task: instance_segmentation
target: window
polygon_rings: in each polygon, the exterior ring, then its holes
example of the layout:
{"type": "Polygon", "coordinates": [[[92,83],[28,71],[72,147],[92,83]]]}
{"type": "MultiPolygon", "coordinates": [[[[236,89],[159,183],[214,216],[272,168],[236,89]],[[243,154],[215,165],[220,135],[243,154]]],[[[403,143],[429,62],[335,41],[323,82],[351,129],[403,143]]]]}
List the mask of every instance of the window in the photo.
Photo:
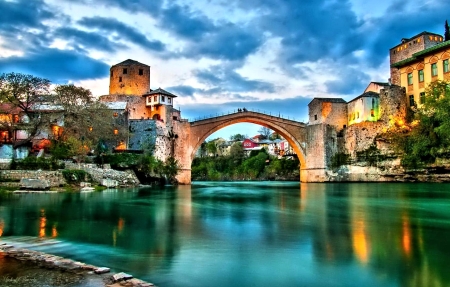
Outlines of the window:
{"type": "Polygon", "coordinates": [[[116,112],[114,112],[113,116],[116,117],[118,117],[118,113],[116,112]]]}
{"type": "Polygon", "coordinates": [[[374,109],[371,109],[370,114],[371,112],[371,117],[374,117],[374,109]]]}
{"type": "Polygon", "coordinates": [[[425,92],[421,92],[420,95],[420,103],[423,104],[425,103],[425,92]]]}
{"type": "Polygon", "coordinates": [[[154,96],[154,102],[157,102],[157,96],[154,96]]]}
{"type": "Polygon", "coordinates": [[[143,75],[143,69],[139,69],[139,75],[143,75]]]}
{"type": "Polygon", "coordinates": [[[119,77],[119,82],[122,82],[122,77],[119,77]]]}
{"type": "Polygon", "coordinates": [[[424,82],[424,73],[423,69],[421,70],[419,70],[418,73],[419,82],[424,82]]]}
{"type": "Polygon", "coordinates": [[[314,120],[317,120],[317,115],[314,115],[314,120]]]}
{"type": "Polygon", "coordinates": [[[437,64],[438,63],[435,63],[431,65],[432,75],[434,77],[438,75],[437,64]]]}
{"type": "Polygon", "coordinates": [[[171,98],[169,96],[168,98],[168,102],[170,105],[171,102],[171,98]]]}
{"type": "Polygon", "coordinates": [[[123,68],[123,74],[127,74],[127,68],[123,68]]]}
{"type": "Polygon", "coordinates": [[[409,95],[409,103],[411,107],[414,106],[415,106],[414,95],[409,95]]]}
{"type": "Polygon", "coordinates": [[[164,102],[165,102],[165,96],[161,96],[161,101],[164,102]]]}
{"type": "Polygon", "coordinates": [[[448,73],[450,71],[449,68],[449,60],[447,59],[443,61],[443,69],[444,73],[448,73]]]}
{"type": "Polygon", "coordinates": [[[110,72],[110,77],[113,77],[113,71],[110,72]]]}
{"type": "Polygon", "coordinates": [[[413,83],[413,77],[412,73],[408,73],[407,77],[408,85],[412,85],[413,83]]]}

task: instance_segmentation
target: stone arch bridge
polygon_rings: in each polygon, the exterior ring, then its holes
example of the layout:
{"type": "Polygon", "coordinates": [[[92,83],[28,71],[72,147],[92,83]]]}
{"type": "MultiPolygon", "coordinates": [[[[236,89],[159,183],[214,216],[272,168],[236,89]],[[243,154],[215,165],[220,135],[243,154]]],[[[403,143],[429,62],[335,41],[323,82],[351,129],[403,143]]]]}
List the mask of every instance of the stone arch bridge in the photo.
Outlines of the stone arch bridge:
{"type": "Polygon", "coordinates": [[[178,127],[174,127],[179,136],[178,140],[175,142],[174,153],[181,166],[181,170],[177,177],[178,181],[182,184],[191,184],[191,165],[196,152],[204,141],[212,134],[217,131],[228,126],[239,123],[252,123],[269,128],[284,137],[298,156],[300,163],[300,180],[304,182],[311,181],[318,181],[313,179],[315,170],[320,170],[324,168],[323,163],[318,166],[308,158],[308,149],[311,148],[308,142],[309,128],[305,123],[283,118],[279,116],[275,116],[253,111],[244,111],[188,122],[181,123],[178,127]]]}

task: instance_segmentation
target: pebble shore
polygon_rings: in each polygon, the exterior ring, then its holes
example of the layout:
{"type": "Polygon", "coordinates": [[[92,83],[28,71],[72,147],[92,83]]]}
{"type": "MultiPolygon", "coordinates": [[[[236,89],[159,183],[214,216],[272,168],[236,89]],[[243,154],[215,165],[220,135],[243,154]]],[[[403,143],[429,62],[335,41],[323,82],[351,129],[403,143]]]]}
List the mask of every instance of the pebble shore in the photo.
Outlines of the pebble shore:
{"type": "Polygon", "coordinates": [[[0,243],[0,255],[29,263],[35,264],[41,268],[46,268],[44,269],[62,271],[85,276],[96,276],[93,280],[98,282],[104,286],[116,287],[120,286],[133,287],[150,287],[155,285],[135,278],[131,275],[122,272],[114,274],[110,274],[110,269],[106,267],[99,267],[75,261],[61,257],[37,251],[30,250],[22,248],[15,248],[13,245],[5,243],[0,243]]]}

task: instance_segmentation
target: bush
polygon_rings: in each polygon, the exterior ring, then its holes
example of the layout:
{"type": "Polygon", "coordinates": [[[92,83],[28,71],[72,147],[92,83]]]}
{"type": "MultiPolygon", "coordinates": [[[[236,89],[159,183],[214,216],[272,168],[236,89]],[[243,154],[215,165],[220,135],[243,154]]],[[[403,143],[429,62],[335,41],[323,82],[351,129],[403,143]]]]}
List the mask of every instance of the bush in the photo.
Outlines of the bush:
{"type": "Polygon", "coordinates": [[[85,181],[91,181],[91,179],[89,175],[86,171],[82,170],[74,169],[66,169],[62,171],[62,174],[65,179],[68,183],[77,183],[85,181]]]}
{"type": "Polygon", "coordinates": [[[64,164],[62,162],[61,164],[54,158],[39,158],[32,156],[31,156],[21,160],[13,160],[11,164],[10,169],[15,170],[56,170],[64,168],[64,164]]]}
{"type": "Polygon", "coordinates": [[[331,157],[331,167],[334,168],[339,168],[340,166],[348,164],[350,157],[350,155],[345,153],[337,153],[331,157]]]}

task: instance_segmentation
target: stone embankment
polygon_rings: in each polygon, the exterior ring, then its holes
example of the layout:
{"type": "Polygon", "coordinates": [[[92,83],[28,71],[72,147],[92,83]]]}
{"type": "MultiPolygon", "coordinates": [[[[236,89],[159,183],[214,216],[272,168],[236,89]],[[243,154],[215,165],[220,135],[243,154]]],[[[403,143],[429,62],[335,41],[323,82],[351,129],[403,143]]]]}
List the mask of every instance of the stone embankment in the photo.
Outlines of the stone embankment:
{"type": "Polygon", "coordinates": [[[21,248],[13,248],[15,246],[4,243],[0,243],[0,255],[35,264],[42,268],[67,272],[85,275],[85,276],[97,274],[98,276],[97,281],[104,286],[117,286],[140,287],[146,287],[155,286],[155,285],[135,278],[131,275],[122,272],[111,275],[107,275],[110,271],[110,269],[106,267],[99,267],[48,254],[21,248]]]}

